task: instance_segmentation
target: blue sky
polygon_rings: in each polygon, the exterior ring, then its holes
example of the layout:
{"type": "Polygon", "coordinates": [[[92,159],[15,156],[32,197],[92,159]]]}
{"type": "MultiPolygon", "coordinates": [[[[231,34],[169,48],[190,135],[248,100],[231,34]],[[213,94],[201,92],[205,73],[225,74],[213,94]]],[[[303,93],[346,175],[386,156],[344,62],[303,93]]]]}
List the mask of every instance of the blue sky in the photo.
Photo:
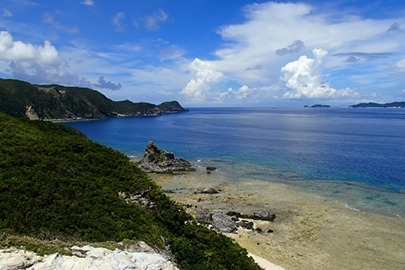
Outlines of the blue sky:
{"type": "Polygon", "coordinates": [[[283,2],[232,0],[122,0],[118,1],[96,0],[0,0],[0,77],[20,79],[37,84],[56,84],[88,87],[99,91],[114,100],[125,100],[158,103],[169,100],[177,100],[184,106],[299,106],[319,103],[343,106],[361,102],[387,102],[405,100],[405,0],[391,1],[295,1],[283,2]]]}

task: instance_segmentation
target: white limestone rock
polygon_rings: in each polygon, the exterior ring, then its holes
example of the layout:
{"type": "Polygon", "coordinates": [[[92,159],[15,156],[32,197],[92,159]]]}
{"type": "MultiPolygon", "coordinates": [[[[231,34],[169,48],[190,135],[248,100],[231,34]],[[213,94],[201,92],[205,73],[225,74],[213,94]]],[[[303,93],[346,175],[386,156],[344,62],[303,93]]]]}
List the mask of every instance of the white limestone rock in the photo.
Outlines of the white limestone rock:
{"type": "Polygon", "coordinates": [[[35,270],[43,269],[56,270],[80,270],[84,269],[93,270],[122,270],[126,269],[155,270],[165,269],[172,270],[178,270],[177,266],[172,262],[158,253],[134,252],[130,252],[126,250],[118,250],[120,249],[111,250],[104,248],[94,248],[90,246],[79,247],[75,246],[71,250],[79,256],[69,256],[61,255],[57,253],[41,257],[32,252],[14,249],[0,250],[0,270],[28,269],[35,270]]]}

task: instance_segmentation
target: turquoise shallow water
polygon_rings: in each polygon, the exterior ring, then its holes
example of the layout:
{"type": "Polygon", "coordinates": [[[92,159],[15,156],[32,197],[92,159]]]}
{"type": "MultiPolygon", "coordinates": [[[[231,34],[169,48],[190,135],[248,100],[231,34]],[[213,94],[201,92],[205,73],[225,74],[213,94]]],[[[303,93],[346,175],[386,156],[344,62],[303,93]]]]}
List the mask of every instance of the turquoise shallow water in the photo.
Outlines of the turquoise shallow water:
{"type": "Polygon", "coordinates": [[[191,108],[188,113],[166,115],[159,117],[138,117],[118,118],[95,121],[64,123],[83,132],[91,139],[121,151],[130,156],[141,157],[148,141],[152,140],[161,148],[174,152],[176,156],[188,159],[198,166],[213,166],[218,167],[227,181],[242,181],[246,179],[254,179],[277,182],[282,182],[301,187],[308,192],[335,199],[347,207],[394,216],[405,216],[405,179],[404,175],[405,161],[405,109],[319,109],[299,108],[293,109],[273,108],[191,108]]]}

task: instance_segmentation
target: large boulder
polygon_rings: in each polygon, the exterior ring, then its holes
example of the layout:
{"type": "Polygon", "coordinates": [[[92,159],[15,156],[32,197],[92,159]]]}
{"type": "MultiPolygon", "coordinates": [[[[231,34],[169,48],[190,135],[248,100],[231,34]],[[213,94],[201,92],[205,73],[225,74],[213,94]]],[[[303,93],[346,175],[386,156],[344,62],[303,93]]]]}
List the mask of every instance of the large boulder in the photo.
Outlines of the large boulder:
{"type": "Polygon", "coordinates": [[[276,215],[267,211],[259,210],[260,211],[255,211],[251,217],[251,218],[256,220],[273,221],[276,217],[276,215]]]}
{"type": "Polygon", "coordinates": [[[233,232],[237,230],[237,227],[235,222],[232,218],[221,211],[213,211],[212,214],[211,219],[212,217],[212,225],[220,231],[225,233],[229,233],[233,232]]]}
{"type": "Polygon", "coordinates": [[[229,233],[233,232],[237,230],[237,227],[235,221],[228,215],[222,211],[218,210],[198,209],[196,212],[196,220],[204,222],[210,224],[216,229],[221,232],[228,233],[229,233]]]}
{"type": "Polygon", "coordinates": [[[142,159],[139,163],[140,168],[146,172],[161,173],[181,173],[188,172],[197,170],[191,165],[191,163],[186,160],[182,159],[176,159],[173,153],[160,149],[151,141],[149,141],[145,149],[144,157],[142,159]]]}

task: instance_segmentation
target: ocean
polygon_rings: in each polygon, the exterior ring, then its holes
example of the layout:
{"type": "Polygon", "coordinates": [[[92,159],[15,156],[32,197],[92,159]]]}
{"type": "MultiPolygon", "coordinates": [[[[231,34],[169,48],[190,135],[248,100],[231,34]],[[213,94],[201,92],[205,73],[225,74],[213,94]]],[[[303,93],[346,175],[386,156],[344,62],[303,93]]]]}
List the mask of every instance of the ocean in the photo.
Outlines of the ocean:
{"type": "Polygon", "coordinates": [[[63,123],[84,133],[88,138],[118,150],[136,159],[141,158],[147,142],[151,140],[160,148],[173,152],[177,158],[185,158],[197,166],[216,166],[225,180],[231,182],[249,179],[283,183],[302,188],[306,192],[335,200],[348,208],[395,217],[405,217],[405,109],[387,108],[206,108],[191,108],[188,113],[168,114],[158,117],[126,117],[101,120],[63,123]]]}

